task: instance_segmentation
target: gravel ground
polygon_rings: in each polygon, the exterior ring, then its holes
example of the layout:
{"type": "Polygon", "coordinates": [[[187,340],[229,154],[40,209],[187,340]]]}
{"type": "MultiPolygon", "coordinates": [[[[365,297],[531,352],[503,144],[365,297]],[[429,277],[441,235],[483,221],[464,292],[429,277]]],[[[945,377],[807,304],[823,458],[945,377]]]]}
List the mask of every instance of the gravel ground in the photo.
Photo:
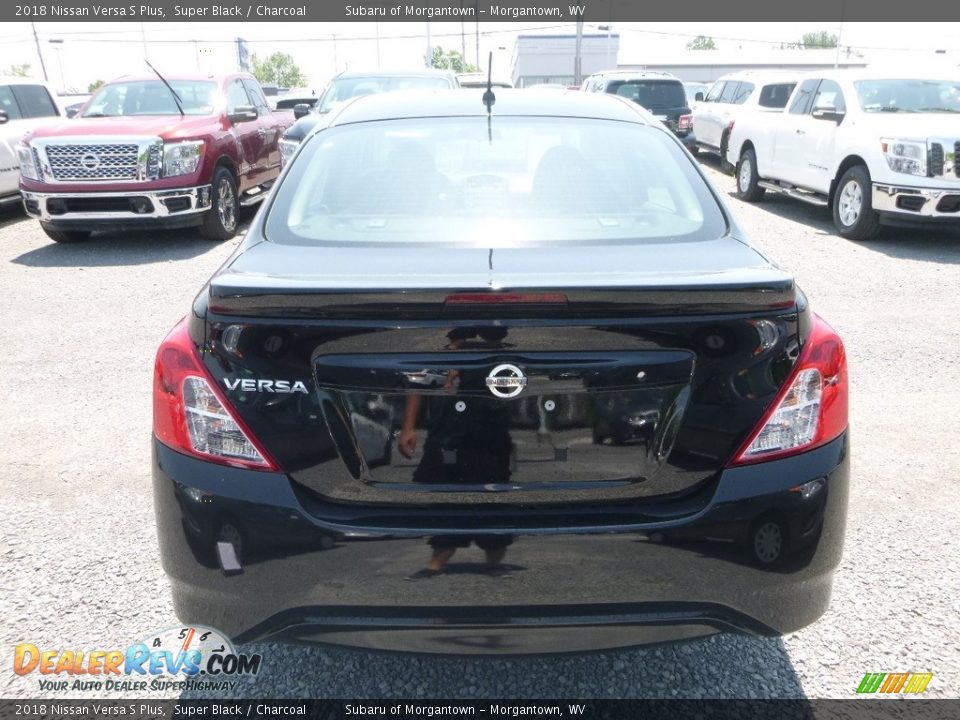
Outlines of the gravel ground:
{"type": "MultiPolygon", "coordinates": [[[[850,361],[854,445],[851,511],[845,558],[837,576],[831,609],[817,624],[779,640],[722,636],[676,646],[574,657],[508,660],[424,658],[262,644],[244,649],[264,654],[262,674],[237,688],[243,696],[392,697],[850,697],[865,671],[933,671],[928,696],[960,696],[960,484],[960,366],[956,300],[960,279],[960,235],[940,232],[889,230],[876,242],[858,245],[835,237],[827,212],[788,199],[769,197],[759,206],[729,201],[756,244],[796,275],[814,305],[845,337],[850,361]]],[[[0,216],[0,348],[0,418],[5,519],[0,528],[0,645],[7,671],[0,673],[0,697],[42,697],[36,677],[18,678],[8,669],[14,643],[63,648],[119,648],[155,630],[176,625],[156,546],[149,475],[150,385],[153,352],[162,336],[187,309],[194,293],[236,244],[211,245],[190,232],[99,236],[80,246],[58,246],[48,241],[35,223],[11,211],[0,216]]],[[[732,192],[733,180],[707,167],[722,194],[732,192]]]]}

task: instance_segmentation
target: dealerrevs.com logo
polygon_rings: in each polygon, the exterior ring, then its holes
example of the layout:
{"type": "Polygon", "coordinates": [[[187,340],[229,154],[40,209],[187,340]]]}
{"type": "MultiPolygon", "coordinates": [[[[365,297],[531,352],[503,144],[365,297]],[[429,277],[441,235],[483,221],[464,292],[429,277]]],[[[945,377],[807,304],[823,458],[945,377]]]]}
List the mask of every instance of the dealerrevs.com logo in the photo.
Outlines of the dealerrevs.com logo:
{"type": "Polygon", "coordinates": [[[223,691],[232,690],[238,683],[237,677],[255,675],[260,671],[261,654],[238,654],[229,639],[215,629],[199,626],[169,628],[122,649],[77,650],[73,649],[43,649],[32,643],[19,643],[14,650],[14,672],[21,676],[37,675],[40,691],[67,692],[82,690],[102,690],[124,692],[151,690],[176,690],[193,689],[223,691]]]}

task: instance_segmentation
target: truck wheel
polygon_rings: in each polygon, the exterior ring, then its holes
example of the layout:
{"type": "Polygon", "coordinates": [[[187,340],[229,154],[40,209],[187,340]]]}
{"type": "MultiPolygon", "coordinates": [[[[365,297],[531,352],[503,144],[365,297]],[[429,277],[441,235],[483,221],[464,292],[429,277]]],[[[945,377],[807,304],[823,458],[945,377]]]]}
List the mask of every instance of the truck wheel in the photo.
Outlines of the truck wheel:
{"type": "Polygon", "coordinates": [[[92,233],[89,231],[66,231],[58,230],[45,223],[41,223],[41,228],[49,238],[59,243],[73,243],[82,242],[88,240],[92,233]]]}
{"type": "Polygon", "coordinates": [[[236,183],[232,174],[227,168],[221,166],[217,168],[214,174],[212,185],[212,198],[211,209],[205,214],[200,233],[206,239],[214,241],[223,241],[231,238],[235,235],[238,223],[239,203],[236,183]]]}
{"type": "Polygon", "coordinates": [[[742,154],[736,169],[736,195],[739,199],[749,202],[758,202],[764,195],[766,190],[758,185],[759,179],[755,152],[752,148],[748,148],[742,154]]]}
{"type": "Polygon", "coordinates": [[[879,215],[873,211],[871,194],[872,188],[869,172],[865,166],[858,165],[850,168],[843,175],[835,190],[832,205],[834,224],[842,237],[857,241],[863,241],[875,238],[880,231],[879,215]]]}

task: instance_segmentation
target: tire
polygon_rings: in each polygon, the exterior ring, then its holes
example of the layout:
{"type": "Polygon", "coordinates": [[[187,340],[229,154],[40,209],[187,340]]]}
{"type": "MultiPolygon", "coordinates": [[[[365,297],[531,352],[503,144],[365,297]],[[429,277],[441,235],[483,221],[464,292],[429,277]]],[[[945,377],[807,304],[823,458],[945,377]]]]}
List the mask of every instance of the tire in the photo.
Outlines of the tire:
{"type": "Polygon", "coordinates": [[[835,189],[832,204],[833,221],[840,235],[845,238],[856,241],[864,241],[874,239],[880,231],[879,215],[872,209],[871,186],[870,174],[864,165],[857,165],[848,169],[841,178],[835,189]]]}
{"type": "Polygon", "coordinates": [[[213,175],[211,208],[205,215],[200,230],[201,234],[205,239],[218,242],[228,240],[235,236],[238,224],[239,210],[239,199],[237,191],[237,185],[233,175],[226,167],[219,166],[213,175]]]}
{"type": "Polygon", "coordinates": [[[58,230],[45,223],[41,223],[41,228],[48,237],[58,243],[76,243],[86,241],[91,237],[92,231],[66,231],[58,230]]]}
{"type": "Polygon", "coordinates": [[[765,189],[758,185],[760,179],[758,174],[756,156],[753,148],[748,148],[742,153],[736,168],[736,195],[739,199],[749,202],[758,202],[765,195],[765,189]]]}

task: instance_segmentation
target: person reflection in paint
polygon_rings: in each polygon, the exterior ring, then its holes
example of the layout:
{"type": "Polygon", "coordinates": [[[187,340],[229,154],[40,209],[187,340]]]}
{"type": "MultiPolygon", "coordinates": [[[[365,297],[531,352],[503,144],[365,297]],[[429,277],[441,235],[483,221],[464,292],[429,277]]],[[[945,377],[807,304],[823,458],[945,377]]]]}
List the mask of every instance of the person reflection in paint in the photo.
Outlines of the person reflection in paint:
{"type": "MultiPolygon", "coordinates": [[[[398,451],[407,458],[413,458],[417,445],[416,424],[425,405],[427,437],[424,442],[422,456],[413,475],[413,482],[449,485],[479,485],[504,484],[510,482],[513,445],[509,434],[510,413],[508,404],[492,399],[469,399],[463,400],[437,395],[409,394],[406,399],[404,416],[398,443],[398,451]]],[[[511,535],[478,534],[474,535],[440,535],[431,537],[428,543],[433,551],[426,567],[405,578],[410,581],[429,579],[440,574],[458,549],[475,544],[485,552],[485,573],[498,578],[510,577],[509,569],[502,563],[512,540],[511,535]]],[[[448,350],[473,349],[502,349],[508,329],[497,327],[457,328],[448,333],[448,350]]],[[[461,379],[460,370],[452,369],[446,374],[443,389],[447,395],[455,394],[461,379]]]]}

